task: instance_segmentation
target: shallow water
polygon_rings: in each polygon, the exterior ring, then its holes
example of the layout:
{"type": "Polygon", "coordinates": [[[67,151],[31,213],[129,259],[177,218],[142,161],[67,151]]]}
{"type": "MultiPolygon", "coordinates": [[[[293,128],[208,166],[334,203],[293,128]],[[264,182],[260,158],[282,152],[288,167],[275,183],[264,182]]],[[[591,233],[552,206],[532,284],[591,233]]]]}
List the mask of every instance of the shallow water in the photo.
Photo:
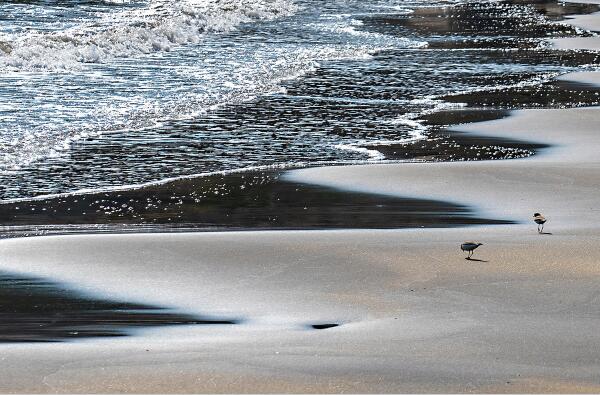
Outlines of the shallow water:
{"type": "Polygon", "coordinates": [[[211,172],[262,167],[282,167],[386,160],[376,146],[429,138],[431,129],[420,119],[434,111],[464,107],[466,100],[448,100],[449,96],[476,91],[538,86],[554,75],[580,69],[583,64],[597,62],[595,55],[561,53],[544,49],[543,41],[546,36],[586,34],[551,22],[565,13],[595,10],[590,6],[559,5],[555,2],[481,2],[473,6],[460,2],[383,0],[364,2],[347,0],[305,1],[201,1],[169,2],[152,0],[144,1],[119,1],[3,2],[0,6],[0,190],[2,201],[83,190],[110,189],[211,172]]]}

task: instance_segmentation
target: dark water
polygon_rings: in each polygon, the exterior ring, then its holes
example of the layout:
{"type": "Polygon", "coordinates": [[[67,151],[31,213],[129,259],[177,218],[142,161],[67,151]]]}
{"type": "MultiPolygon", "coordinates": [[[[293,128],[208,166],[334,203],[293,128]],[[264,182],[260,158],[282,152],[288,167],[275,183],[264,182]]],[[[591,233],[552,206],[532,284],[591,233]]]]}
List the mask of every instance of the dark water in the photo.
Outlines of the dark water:
{"type": "MultiPolygon", "coordinates": [[[[546,82],[553,76],[598,63],[597,54],[552,51],[543,44],[547,37],[587,34],[553,22],[570,13],[596,11],[596,6],[567,4],[550,1],[449,2],[328,0],[287,2],[209,2],[201,10],[192,5],[139,1],[126,5],[109,2],[5,2],[0,5],[4,54],[0,53],[0,87],[1,195],[4,200],[84,190],[101,190],[226,170],[390,160],[398,157],[384,154],[394,145],[429,144],[436,129],[421,120],[432,113],[473,106],[499,106],[503,108],[593,104],[599,100],[591,92],[581,99],[572,95],[554,103],[546,82]]],[[[532,152],[510,148],[498,158],[527,156],[532,152]]]]}

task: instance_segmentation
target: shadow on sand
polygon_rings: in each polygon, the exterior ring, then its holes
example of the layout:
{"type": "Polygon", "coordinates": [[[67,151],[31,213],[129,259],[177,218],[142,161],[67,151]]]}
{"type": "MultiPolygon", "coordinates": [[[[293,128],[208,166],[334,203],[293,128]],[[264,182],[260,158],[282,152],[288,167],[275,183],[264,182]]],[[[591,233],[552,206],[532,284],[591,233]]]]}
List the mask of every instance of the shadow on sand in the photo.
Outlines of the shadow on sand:
{"type": "Polygon", "coordinates": [[[466,257],[468,258],[464,258],[467,260],[477,262],[487,263],[490,261],[485,260],[481,260],[481,259],[466,257]]]}

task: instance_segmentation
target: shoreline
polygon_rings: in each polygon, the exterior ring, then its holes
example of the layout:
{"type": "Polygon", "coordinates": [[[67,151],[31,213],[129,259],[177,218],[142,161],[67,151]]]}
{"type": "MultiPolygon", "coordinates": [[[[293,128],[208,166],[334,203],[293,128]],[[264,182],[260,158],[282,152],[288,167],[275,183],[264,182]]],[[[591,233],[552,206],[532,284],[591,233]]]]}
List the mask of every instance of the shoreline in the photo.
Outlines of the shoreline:
{"type": "MultiPolygon", "coordinates": [[[[336,141],[336,137],[351,136],[351,141],[405,138],[405,128],[386,122],[406,113],[393,98],[400,98],[409,115],[427,108],[419,105],[413,107],[422,97],[414,97],[414,87],[403,87],[408,76],[394,68],[395,62],[388,60],[397,57],[408,57],[416,62],[423,61],[436,54],[435,44],[448,43],[450,51],[439,50],[439,61],[447,68],[464,60],[467,70],[451,81],[439,74],[441,89],[428,89],[427,98],[442,92],[454,92],[480,88],[517,85],[542,70],[565,70],[579,65],[597,62],[597,58],[586,54],[555,53],[536,49],[536,44],[551,34],[564,35],[574,34],[574,30],[553,22],[576,12],[592,12],[594,7],[536,2],[532,7],[547,17],[548,22],[541,22],[527,13],[521,16],[527,21],[525,31],[516,28],[520,19],[492,5],[487,10],[461,7],[454,12],[454,7],[425,8],[423,19],[395,15],[390,19],[366,18],[362,30],[376,34],[381,29],[393,36],[398,26],[404,31],[407,25],[427,36],[433,35],[432,50],[392,51],[388,54],[382,53],[374,68],[363,62],[356,63],[364,78],[357,79],[343,67],[323,64],[323,71],[307,76],[305,82],[284,84],[290,94],[274,96],[225,111],[219,111],[203,119],[177,127],[200,132],[204,126],[222,130],[240,129],[256,123],[257,138],[269,140],[275,147],[269,152],[279,157],[290,154],[284,147],[306,144],[302,133],[314,134],[322,141],[336,141]],[[285,117],[286,112],[308,120],[301,124],[308,128],[297,136],[280,133],[272,126],[283,127],[276,117],[285,117]],[[472,33],[473,26],[479,26],[477,18],[488,20],[493,26],[482,33],[484,38],[497,29],[513,38],[504,43],[476,40],[472,33]],[[531,73],[511,72],[506,64],[522,64],[530,68],[535,65],[544,65],[539,68],[532,68],[531,73]],[[392,86],[398,91],[390,96],[390,92],[366,88],[365,81],[378,87],[381,83],[392,86]],[[496,65],[507,71],[481,74],[475,71],[477,65],[487,67],[496,65]],[[333,105],[327,103],[332,97],[351,98],[357,95],[358,102],[333,105]],[[262,119],[259,115],[262,107],[276,118],[262,119]],[[466,42],[451,39],[457,34],[466,36],[466,42]],[[470,54],[471,50],[482,52],[474,57],[470,54]],[[368,101],[360,105],[360,99],[363,95],[368,101]],[[386,104],[377,103],[378,98],[384,100],[386,104]],[[394,76],[386,79],[390,71],[394,76]],[[440,25],[440,15],[445,22],[440,25]]],[[[40,169],[15,178],[23,187],[7,186],[5,196],[30,196],[40,193],[51,193],[91,187],[94,183],[77,181],[96,178],[108,180],[102,185],[141,185],[148,181],[184,174],[206,174],[221,167],[196,167],[191,164],[182,168],[198,170],[181,172],[162,163],[155,174],[151,167],[145,167],[133,154],[127,156],[131,169],[120,166],[112,167],[109,162],[89,174],[84,166],[75,171],[63,163],[55,163],[52,171],[40,169]],[[154,176],[144,176],[136,182],[130,170],[154,176]],[[114,176],[123,178],[115,181],[114,176]]],[[[131,148],[143,158],[149,157],[141,141],[131,140],[119,134],[114,145],[104,147],[105,143],[76,145],[72,154],[80,163],[89,161],[100,164],[113,148],[121,155],[131,148]]],[[[228,147],[203,141],[192,143],[182,137],[186,133],[182,130],[172,134],[174,140],[167,145],[182,144],[205,160],[203,152],[226,152],[228,147]]],[[[290,162],[317,163],[330,160],[331,154],[318,150],[308,158],[292,156],[290,162]]],[[[247,164],[266,164],[248,160],[257,153],[252,151],[243,155],[237,147],[229,147],[235,150],[236,168],[247,164]]],[[[356,155],[336,154],[334,159],[358,159],[356,155]]],[[[502,99],[510,107],[510,95],[502,99]]],[[[577,97],[566,102],[576,103],[577,97]]],[[[491,101],[498,98],[493,95],[489,95],[491,101]]]]}
{"type": "MultiPolygon", "coordinates": [[[[265,229],[397,228],[479,224],[486,223],[505,223],[504,219],[482,218],[467,207],[440,199],[436,201],[427,200],[416,194],[410,197],[357,193],[352,194],[331,188],[289,181],[281,175],[315,168],[310,167],[294,170],[266,170],[250,172],[237,172],[200,177],[187,177],[137,188],[81,194],[77,193],[0,204],[0,220],[13,225],[0,229],[7,236],[34,235],[118,231],[163,231],[265,229]],[[294,221],[289,216],[286,207],[292,205],[307,209],[315,214],[309,217],[296,213],[294,221]],[[348,213],[364,217],[364,221],[348,221],[348,213]],[[361,214],[360,204],[379,208],[361,214]],[[389,221],[386,214],[401,215],[405,218],[389,221]],[[423,214],[425,208],[432,214],[430,218],[423,214]],[[239,215],[245,210],[251,210],[251,215],[239,215]],[[421,217],[421,223],[413,221],[411,217],[421,217]]],[[[412,165],[422,163],[434,165],[449,162],[498,160],[503,161],[535,155],[537,151],[550,148],[550,144],[519,140],[519,136],[492,136],[455,130],[447,126],[459,123],[468,123],[505,118],[511,111],[504,109],[486,108],[484,102],[491,100],[510,101],[511,91],[502,93],[475,93],[461,98],[470,104],[465,108],[440,111],[424,117],[422,122],[432,128],[432,135],[426,140],[406,145],[367,146],[368,149],[377,149],[389,158],[388,164],[412,165]]],[[[558,80],[536,88],[538,101],[535,106],[557,107],[580,100],[575,106],[600,104],[600,86],[588,83],[580,78],[563,76],[558,80]]]]}
{"type": "MultiPolygon", "coordinates": [[[[577,182],[577,171],[571,171],[571,176],[567,166],[572,166],[583,172],[581,167],[593,159],[595,152],[589,149],[600,143],[595,135],[596,120],[600,115],[600,107],[579,108],[581,109],[521,110],[513,112],[512,116],[502,120],[455,126],[453,130],[485,137],[507,138],[534,141],[551,147],[531,157],[506,161],[448,162],[430,163],[425,166],[417,164],[387,165],[386,164],[348,167],[327,167],[297,170],[287,174],[288,179],[295,182],[312,183],[345,190],[415,197],[426,197],[466,204],[471,207],[484,207],[477,214],[506,219],[511,212],[524,221],[529,220],[529,212],[548,210],[559,211],[563,201],[571,194],[581,193],[588,198],[588,207],[592,207],[596,197],[593,188],[585,193],[578,190],[577,186],[584,188],[593,186],[594,168],[587,172],[590,179],[577,182]],[[558,186],[551,183],[551,179],[558,180],[570,179],[568,185],[572,190],[557,196],[555,190],[558,186]],[[577,124],[578,136],[561,132],[577,124]],[[504,183],[505,191],[497,188],[489,182],[504,183]],[[526,200],[530,210],[525,211],[522,200],[526,200]],[[513,191],[520,200],[516,201],[510,198],[513,191]],[[383,181],[387,177],[395,180],[395,184],[383,181]],[[552,195],[557,202],[553,204],[548,201],[552,195]],[[509,201],[513,202],[510,207],[503,203],[509,201]],[[545,134],[547,130],[553,130],[550,135],[545,134]],[[565,168],[558,168],[562,162],[565,168]],[[530,188],[524,188],[529,182],[530,188]],[[551,169],[545,172],[546,167],[551,169]]],[[[571,224],[584,223],[596,226],[596,217],[585,218],[586,212],[570,213],[573,218],[559,217],[565,223],[571,224]]],[[[592,81],[598,74],[592,74],[592,81]]]]}

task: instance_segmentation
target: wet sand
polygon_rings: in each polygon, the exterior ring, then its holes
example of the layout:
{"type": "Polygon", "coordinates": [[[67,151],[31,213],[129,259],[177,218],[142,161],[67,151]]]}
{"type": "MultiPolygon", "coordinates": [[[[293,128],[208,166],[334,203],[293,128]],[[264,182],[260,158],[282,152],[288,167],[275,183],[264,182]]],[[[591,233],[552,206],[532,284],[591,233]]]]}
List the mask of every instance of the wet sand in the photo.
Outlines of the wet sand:
{"type": "Polygon", "coordinates": [[[108,337],[125,336],[134,328],[180,325],[235,325],[237,320],[229,319],[210,319],[205,317],[182,314],[161,307],[142,304],[136,304],[89,295],[65,285],[23,274],[18,275],[2,272],[0,276],[0,343],[25,342],[55,342],[96,337],[108,337]]]}
{"type": "Polygon", "coordinates": [[[195,231],[278,229],[300,229],[441,227],[507,223],[503,221],[476,217],[468,207],[439,201],[420,199],[409,199],[384,195],[342,192],[334,189],[286,181],[281,178],[282,171],[257,171],[188,179],[144,188],[116,192],[66,196],[0,205],[0,222],[12,225],[0,229],[7,237],[31,234],[82,233],[116,231],[126,232],[147,231],[195,231]]]}

